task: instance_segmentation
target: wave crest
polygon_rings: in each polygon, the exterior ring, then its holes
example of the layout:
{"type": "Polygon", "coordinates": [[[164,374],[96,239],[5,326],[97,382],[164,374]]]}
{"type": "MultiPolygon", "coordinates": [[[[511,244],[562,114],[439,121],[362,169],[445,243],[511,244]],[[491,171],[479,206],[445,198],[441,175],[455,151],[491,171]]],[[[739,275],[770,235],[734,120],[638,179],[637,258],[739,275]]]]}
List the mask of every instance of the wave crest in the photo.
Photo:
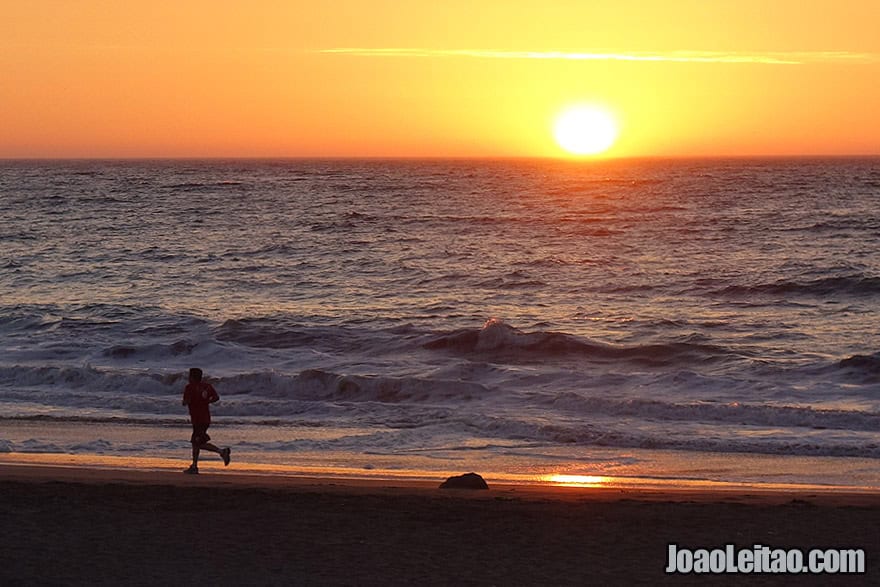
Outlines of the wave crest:
{"type": "Polygon", "coordinates": [[[411,402],[415,403],[453,401],[467,401],[487,396],[491,391],[484,385],[471,382],[411,377],[390,377],[367,375],[350,375],[315,369],[307,369],[296,375],[284,375],[272,373],[247,374],[217,379],[226,393],[235,394],[243,393],[310,401],[351,401],[393,403],[411,402]]]}
{"type": "Polygon", "coordinates": [[[715,361],[742,357],[741,353],[691,339],[672,342],[640,345],[630,347],[618,346],[584,340],[570,334],[542,331],[527,333],[508,325],[497,319],[491,319],[480,329],[464,329],[436,336],[422,345],[424,349],[449,352],[454,354],[514,362],[524,362],[571,357],[599,361],[627,360],[644,364],[658,366],[682,363],[715,361]]]}
{"type": "Polygon", "coordinates": [[[870,384],[880,382],[880,352],[869,355],[854,355],[838,362],[837,368],[842,371],[847,378],[863,384],[870,384]]]}
{"type": "Polygon", "coordinates": [[[721,297],[745,297],[754,295],[773,296],[806,296],[827,297],[836,295],[857,296],[869,296],[880,295],[880,277],[873,277],[860,275],[830,277],[806,281],[796,281],[782,280],[770,283],[751,285],[732,285],[712,293],[721,297]]]}

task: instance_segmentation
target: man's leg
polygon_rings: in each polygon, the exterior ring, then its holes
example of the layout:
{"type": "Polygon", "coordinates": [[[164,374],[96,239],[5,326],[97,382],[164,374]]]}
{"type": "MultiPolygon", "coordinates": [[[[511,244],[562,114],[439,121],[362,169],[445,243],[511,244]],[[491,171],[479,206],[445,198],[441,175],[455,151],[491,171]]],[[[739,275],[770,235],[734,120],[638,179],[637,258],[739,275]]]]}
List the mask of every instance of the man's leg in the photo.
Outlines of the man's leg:
{"type": "Polygon", "coordinates": [[[198,462],[201,449],[211,439],[207,434],[207,425],[204,425],[193,422],[193,433],[191,437],[192,451],[192,465],[186,472],[193,473],[198,472],[198,462]]]}
{"type": "Polygon", "coordinates": [[[215,445],[211,443],[205,443],[199,446],[202,449],[217,453],[223,459],[224,465],[228,466],[230,462],[230,449],[228,448],[220,449],[215,445]]]}
{"type": "Polygon", "coordinates": [[[221,450],[213,444],[209,442],[201,445],[199,448],[220,454],[221,450]]]}

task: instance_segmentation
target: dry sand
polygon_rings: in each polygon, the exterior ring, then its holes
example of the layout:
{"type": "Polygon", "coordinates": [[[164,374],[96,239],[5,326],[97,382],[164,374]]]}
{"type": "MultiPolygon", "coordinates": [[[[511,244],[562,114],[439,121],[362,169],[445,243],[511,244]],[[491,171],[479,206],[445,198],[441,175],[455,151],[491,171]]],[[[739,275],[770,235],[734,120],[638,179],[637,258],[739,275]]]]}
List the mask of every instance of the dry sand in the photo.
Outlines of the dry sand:
{"type": "Polygon", "coordinates": [[[436,584],[443,585],[740,584],[880,584],[880,495],[861,493],[690,489],[685,490],[496,486],[488,491],[439,490],[436,483],[273,477],[212,470],[195,478],[172,472],[75,468],[0,463],[0,585],[77,584],[338,585],[436,584]],[[669,542],[692,548],[759,544],[788,548],[865,548],[868,573],[861,576],[666,576],[664,570],[669,542]]]}

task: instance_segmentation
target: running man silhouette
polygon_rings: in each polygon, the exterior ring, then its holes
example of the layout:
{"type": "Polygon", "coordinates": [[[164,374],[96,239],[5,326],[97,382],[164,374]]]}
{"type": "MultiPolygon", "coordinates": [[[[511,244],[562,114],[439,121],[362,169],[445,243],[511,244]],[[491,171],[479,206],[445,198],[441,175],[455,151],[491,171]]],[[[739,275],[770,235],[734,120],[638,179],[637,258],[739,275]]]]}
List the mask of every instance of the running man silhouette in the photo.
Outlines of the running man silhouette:
{"type": "Polygon", "coordinates": [[[209,383],[202,381],[203,373],[200,368],[190,368],[189,373],[189,382],[184,391],[182,404],[188,406],[193,432],[191,437],[192,449],[192,465],[183,472],[187,474],[199,474],[198,463],[200,451],[204,449],[219,454],[223,460],[225,466],[229,466],[231,449],[227,448],[220,449],[211,443],[207,430],[211,423],[210,404],[219,401],[219,396],[213,386],[209,383]]]}

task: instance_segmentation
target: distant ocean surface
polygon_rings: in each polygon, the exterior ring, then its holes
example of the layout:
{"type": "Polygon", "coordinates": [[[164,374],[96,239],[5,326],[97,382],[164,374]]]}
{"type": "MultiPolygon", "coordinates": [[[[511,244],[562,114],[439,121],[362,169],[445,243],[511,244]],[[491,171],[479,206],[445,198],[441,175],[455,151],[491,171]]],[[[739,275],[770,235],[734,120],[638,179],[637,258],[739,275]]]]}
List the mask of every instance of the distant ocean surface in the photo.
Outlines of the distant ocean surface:
{"type": "Polygon", "coordinates": [[[536,160],[410,161],[406,160],[0,161],[0,452],[178,456],[187,460],[189,430],[180,398],[188,366],[201,366],[220,393],[212,434],[244,462],[323,465],[365,470],[484,471],[515,475],[553,473],[821,483],[824,463],[836,472],[831,482],[880,486],[880,158],[850,159],[625,160],[586,162],[536,160]],[[783,472],[778,463],[801,463],[783,472]]]}

